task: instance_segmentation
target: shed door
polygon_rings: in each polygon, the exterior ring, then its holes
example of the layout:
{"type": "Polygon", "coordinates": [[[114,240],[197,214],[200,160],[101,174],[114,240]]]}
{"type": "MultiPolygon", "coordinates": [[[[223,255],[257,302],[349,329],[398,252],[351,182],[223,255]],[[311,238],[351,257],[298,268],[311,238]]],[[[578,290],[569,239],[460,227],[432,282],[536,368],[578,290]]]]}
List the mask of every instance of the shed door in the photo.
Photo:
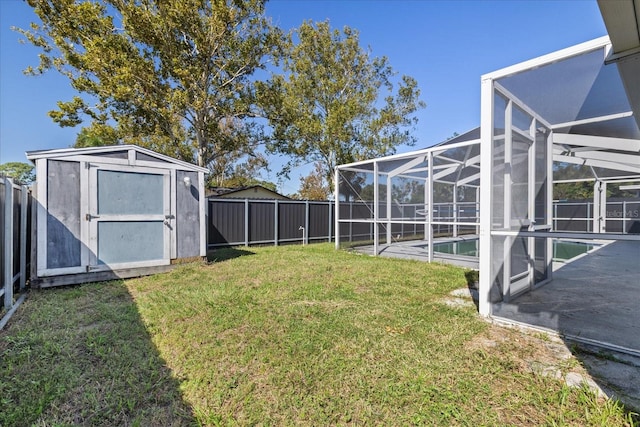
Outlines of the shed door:
{"type": "Polygon", "coordinates": [[[87,217],[90,223],[89,236],[90,255],[89,260],[89,270],[107,270],[111,269],[165,265],[170,263],[171,216],[170,211],[170,171],[151,168],[130,168],[119,166],[91,166],[90,173],[90,208],[87,217]]]}

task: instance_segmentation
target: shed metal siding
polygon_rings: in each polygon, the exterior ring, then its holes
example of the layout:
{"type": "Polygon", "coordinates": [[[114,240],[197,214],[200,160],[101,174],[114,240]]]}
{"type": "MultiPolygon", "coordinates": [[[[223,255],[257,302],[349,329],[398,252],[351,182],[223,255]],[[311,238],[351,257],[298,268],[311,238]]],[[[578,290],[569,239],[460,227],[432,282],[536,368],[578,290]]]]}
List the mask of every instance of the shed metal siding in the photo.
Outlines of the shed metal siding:
{"type": "Polygon", "coordinates": [[[79,238],[81,221],[80,188],[80,162],[73,162],[54,160],[48,160],[47,195],[48,208],[47,219],[47,268],[51,269],[56,268],[75,267],[81,265],[81,243],[79,238]]]}
{"type": "Polygon", "coordinates": [[[198,176],[198,172],[177,171],[176,176],[176,198],[177,202],[176,217],[177,258],[187,258],[199,256],[200,252],[200,216],[199,205],[200,195],[198,190],[199,186],[198,176]],[[188,188],[184,184],[184,179],[188,177],[192,181],[188,188]]]}

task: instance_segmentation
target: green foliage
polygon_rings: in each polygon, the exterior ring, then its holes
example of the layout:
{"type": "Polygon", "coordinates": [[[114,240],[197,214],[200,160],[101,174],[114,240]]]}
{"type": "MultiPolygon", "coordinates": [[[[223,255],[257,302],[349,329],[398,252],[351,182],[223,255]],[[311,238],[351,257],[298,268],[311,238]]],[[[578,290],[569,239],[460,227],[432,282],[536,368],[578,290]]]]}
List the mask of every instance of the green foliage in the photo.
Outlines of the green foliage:
{"type": "Polygon", "coordinates": [[[314,200],[325,201],[329,199],[331,195],[331,191],[327,181],[326,181],[322,163],[316,163],[314,166],[314,170],[307,176],[301,178],[300,188],[296,196],[296,198],[303,200],[314,200]]]}
{"type": "Polygon", "coordinates": [[[264,68],[279,38],[264,15],[264,0],[211,1],[207,0],[138,1],[116,0],[28,0],[41,22],[31,24],[31,29],[17,29],[34,45],[42,49],[39,65],[24,71],[35,76],[53,68],[68,77],[72,86],[80,95],[69,101],[58,101],[58,109],[49,113],[52,119],[62,126],[76,126],[88,118],[92,124],[87,131],[79,136],[78,147],[115,142],[132,143],[204,166],[214,163],[229,153],[239,152],[251,154],[261,139],[261,129],[253,119],[257,115],[255,106],[254,71],[264,68]]]}
{"type": "Polygon", "coordinates": [[[82,128],[76,139],[74,146],[75,148],[104,146],[115,145],[119,143],[117,132],[113,127],[96,122],[87,127],[82,128]]]}
{"type": "Polygon", "coordinates": [[[399,144],[411,145],[416,141],[409,132],[418,120],[412,115],[425,104],[419,100],[420,92],[414,79],[403,75],[395,89],[393,82],[394,73],[386,57],[372,58],[370,52],[361,48],[357,31],[346,26],[342,31],[332,30],[328,21],[317,23],[305,22],[287,38],[281,64],[284,75],[274,75],[269,83],[259,85],[262,104],[273,128],[272,141],[269,148],[273,152],[289,155],[292,159],[286,166],[283,173],[287,175],[292,168],[302,163],[316,162],[322,164],[325,178],[333,189],[333,170],[336,165],[392,153],[399,144]]]}
{"type": "Polygon", "coordinates": [[[35,179],[34,166],[26,163],[20,162],[9,162],[0,165],[0,173],[12,178],[19,183],[26,185],[30,185],[35,179]]]}
{"type": "MultiPolygon", "coordinates": [[[[554,163],[553,180],[574,180],[589,179],[589,181],[567,182],[558,183],[554,184],[553,193],[553,198],[559,200],[576,200],[593,199],[594,181],[595,176],[590,168],[584,166],[565,163],[554,163]]],[[[620,184],[610,182],[607,186],[607,197],[614,198],[632,198],[637,197],[636,192],[630,191],[620,190],[620,184]]],[[[603,172],[598,169],[594,169],[598,174],[603,172]]]]}

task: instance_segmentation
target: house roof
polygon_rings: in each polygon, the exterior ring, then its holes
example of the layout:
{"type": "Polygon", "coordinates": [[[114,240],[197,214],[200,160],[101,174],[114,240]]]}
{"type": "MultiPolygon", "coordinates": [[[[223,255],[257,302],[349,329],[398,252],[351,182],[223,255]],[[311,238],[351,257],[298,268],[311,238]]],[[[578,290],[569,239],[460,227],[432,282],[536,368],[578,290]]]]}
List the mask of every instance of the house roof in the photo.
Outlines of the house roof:
{"type": "Polygon", "coordinates": [[[26,157],[33,162],[38,159],[51,159],[68,157],[73,156],[95,156],[107,154],[113,154],[121,152],[132,152],[133,154],[140,153],[142,157],[147,156],[151,157],[151,160],[161,161],[175,165],[180,169],[199,172],[208,173],[208,169],[162,154],[156,152],[145,148],[134,145],[115,145],[111,146],[90,147],[82,148],[71,148],[44,150],[26,151],[26,157]]]}
{"type": "Polygon", "coordinates": [[[210,191],[209,197],[217,197],[231,195],[244,191],[254,189],[260,189],[264,191],[272,194],[276,196],[288,199],[290,198],[261,185],[249,185],[251,186],[232,187],[234,188],[224,187],[209,187],[207,191],[210,191]]]}

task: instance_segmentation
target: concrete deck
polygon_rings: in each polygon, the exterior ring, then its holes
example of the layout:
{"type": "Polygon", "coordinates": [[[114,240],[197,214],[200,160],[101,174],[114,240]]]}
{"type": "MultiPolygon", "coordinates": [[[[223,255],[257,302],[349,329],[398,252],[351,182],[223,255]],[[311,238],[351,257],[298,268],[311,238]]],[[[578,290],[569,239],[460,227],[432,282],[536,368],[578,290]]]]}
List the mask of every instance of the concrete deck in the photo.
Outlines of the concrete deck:
{"type": "MultiPolygon", "coordinates": [[[[416,241],[398,242],[391,245],[379,245],[379,256],[405,259],[409,259],[428,262],[428,245],[426,241],[416,241]]],[[[477,270],[479,265],[478,258],[474,257],[457,255],[434,253],[434,261],[446,263],[477,270]]],[[[466,235],[455,238],[448,237],[446,238],[435,238],[433,243],[439,243],[454,242],[466,240],[474,240],[478,239],[478,235],[466,235]]],[[[352,249],[364,254],[373,255],[373,245],[356,246],[352,249]]]]}
{"type": "Polygon", "coordinates": [[[592,252],[563,265],[553,273],[553,280],[544,286],[521,296],[508,303],[494,304],[492,316],[504,319],[556,331],[571,339],[589,342],[640,356],[640,241],[616,241],[608,244],[592,252]]]}

